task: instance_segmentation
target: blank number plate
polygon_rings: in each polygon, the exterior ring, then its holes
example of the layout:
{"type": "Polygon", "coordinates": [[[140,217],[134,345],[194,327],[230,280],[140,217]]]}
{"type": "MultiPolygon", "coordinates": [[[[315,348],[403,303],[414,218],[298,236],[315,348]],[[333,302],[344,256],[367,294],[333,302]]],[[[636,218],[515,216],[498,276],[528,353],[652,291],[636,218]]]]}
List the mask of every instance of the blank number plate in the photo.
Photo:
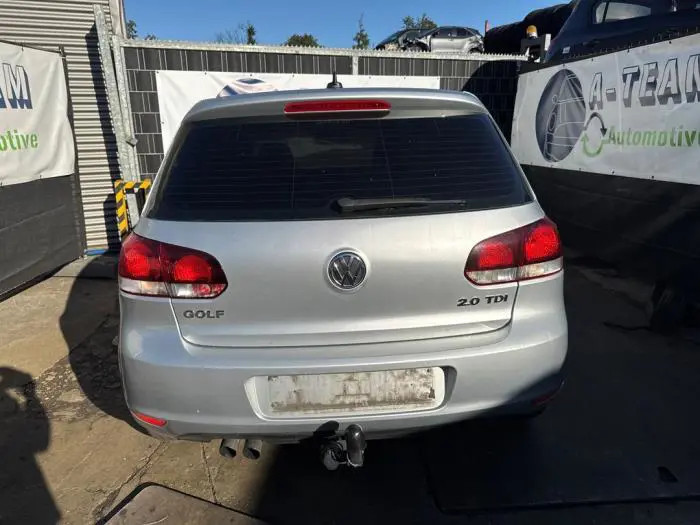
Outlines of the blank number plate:
{"type": "Polygon", "coordinates": [[[400,370],[335,374],[284,376],[273,376],[267,377],[269,409],[274,416],[303,416],[333,413],[363,413],[367,414],[426,410],[439,406],[444,399],[445,383],[443,370],[437,367],[400,370]]]}

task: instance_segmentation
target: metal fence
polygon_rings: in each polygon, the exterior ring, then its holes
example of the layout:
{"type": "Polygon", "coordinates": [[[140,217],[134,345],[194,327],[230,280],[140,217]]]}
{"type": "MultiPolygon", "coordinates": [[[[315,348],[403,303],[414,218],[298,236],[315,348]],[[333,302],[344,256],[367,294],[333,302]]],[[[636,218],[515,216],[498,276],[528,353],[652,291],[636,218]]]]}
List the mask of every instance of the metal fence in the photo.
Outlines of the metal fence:
{"type": "Polygon", "coordinates": [[[132,118],[128,124],[136,140],[136,153],[138,160],[138,172],[133,180],[154,176],[163,158],[161,120],[155,78],[157,70],[171,70],[256,73],[322,74],[357,75],[437,76],[442,89],[471,91],[478,96],[492,113],[506,136],[510,136],[517,83],[517,64],[523,59],[514,56],[468,55],[421,53],[408,53],[340,49],[240,46],[196,43],[116,39],[115,61],[123,60],[123,70],[116,73],[124,75],[124,84],[129,88],[125,111],[132,118]]]}

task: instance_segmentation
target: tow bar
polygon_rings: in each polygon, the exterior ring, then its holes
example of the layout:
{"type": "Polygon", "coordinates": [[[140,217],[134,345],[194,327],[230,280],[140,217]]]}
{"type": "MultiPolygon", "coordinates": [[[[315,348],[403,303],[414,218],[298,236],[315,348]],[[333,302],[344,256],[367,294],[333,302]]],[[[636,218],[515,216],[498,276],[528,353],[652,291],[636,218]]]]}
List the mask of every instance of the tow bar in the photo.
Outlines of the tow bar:
{"type": "Polygon", "coordinates": [[[347,429],[344,436],[329,439],[321,447],[321,457],[323,464],[327,470],[334,471],[338,469],[340,465],[347,465],[354,468],[362,467],[364,463],[364,455],[366,447],[366,440],[362,430],[357,424],[351,424],[347,429]]]}

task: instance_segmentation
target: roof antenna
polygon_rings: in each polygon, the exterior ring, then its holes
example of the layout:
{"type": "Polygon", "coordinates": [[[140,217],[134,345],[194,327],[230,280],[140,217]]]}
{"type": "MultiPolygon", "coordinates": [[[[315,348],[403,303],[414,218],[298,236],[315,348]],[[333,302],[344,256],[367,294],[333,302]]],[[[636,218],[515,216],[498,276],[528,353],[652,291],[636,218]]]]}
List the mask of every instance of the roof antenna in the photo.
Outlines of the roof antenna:
{"type": "Polygon", "coordinates": [[[339,88],[343,88],[343,85],[337,79],[337,75],[336,71],[333,71],[333,75],[332,80],[330,83],[328,83],[326,87],[330,89],[339,88]]]}

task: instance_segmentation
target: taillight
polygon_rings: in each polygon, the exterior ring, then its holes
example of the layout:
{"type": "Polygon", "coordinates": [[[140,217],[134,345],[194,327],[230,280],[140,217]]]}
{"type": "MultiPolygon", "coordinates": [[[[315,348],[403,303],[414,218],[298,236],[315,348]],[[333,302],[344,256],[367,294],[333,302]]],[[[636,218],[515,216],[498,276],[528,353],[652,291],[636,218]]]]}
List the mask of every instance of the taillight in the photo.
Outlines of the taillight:
{"type": "Polygon", "coordinates": [[[542,277],[562,271],[563,265],[561,241],[556,226],[551,220],[544,218],[532,224],[496,236],[482,241],[473,248],[468,258],[465,269],[465,275],[468,280],[478,285],[506,283],[542,277]]]}
{"type": "Polygon", "coordinates": [[[213,298],[219,296],[225,289],[228,283],[219,262],[212,256],[200,251],[155,241],[131,234],[123,243],[120,255],[118,274],[120,289],[124,292],[141,295],[181,298],[213,298]]]}
{"type": "Polygon", "coordinates": [[[330,113],[364,113],[377,114],[388,113],[391,109],[391,104],[385,101],[379,100],[323,100],[292,102],[285,105],[284,110],[285,115],[289,116],[300,115],[316,115],[330,113]]]}

